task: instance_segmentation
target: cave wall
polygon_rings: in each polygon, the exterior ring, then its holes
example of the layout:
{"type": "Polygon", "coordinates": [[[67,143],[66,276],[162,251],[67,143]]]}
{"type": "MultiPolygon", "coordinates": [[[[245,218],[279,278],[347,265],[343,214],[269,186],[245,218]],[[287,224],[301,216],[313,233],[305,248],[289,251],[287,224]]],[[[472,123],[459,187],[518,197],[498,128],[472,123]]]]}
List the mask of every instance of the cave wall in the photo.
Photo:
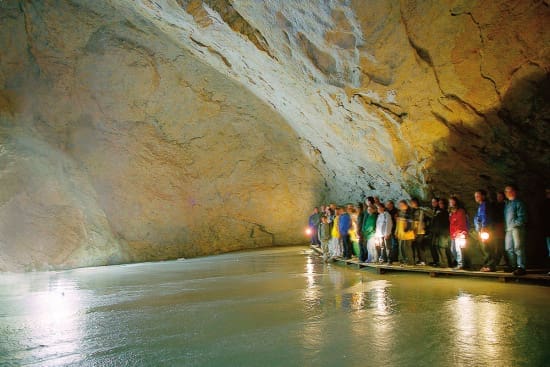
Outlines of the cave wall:
{"type": "MultiPolygon", "coordinates": [[[[355,201],[370,193],[386,198],[458,194],[471,204],[472,191],[480,187],[499,190],[506,182],[517,181],[535,214],[549,176],[549,33],[544,29],[550,18],[548,1],[340,1],[140,0],[97,1],[71,0],[23,1],[7,0],[0,4],[0,271],[63,268],[186,257],[263,246],[302,243],[302,228],[311,207],[323,201],[355,201]]],[[[534,227],[543,228],[540,217],[532,215],[534,227]]]]}

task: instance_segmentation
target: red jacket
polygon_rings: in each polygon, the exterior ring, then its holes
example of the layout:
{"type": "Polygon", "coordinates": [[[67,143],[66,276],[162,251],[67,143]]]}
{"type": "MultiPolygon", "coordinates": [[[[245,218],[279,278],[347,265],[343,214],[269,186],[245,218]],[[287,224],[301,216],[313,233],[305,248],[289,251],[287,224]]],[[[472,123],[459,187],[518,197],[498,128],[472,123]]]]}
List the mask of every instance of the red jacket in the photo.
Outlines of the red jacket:
{"type": "Polygon", "coordinates": [[[451,239],[456,239],[459,234],[463,234],[466,236],[468,232],[468,227],[466,213],[464,209],[460,208],[459,209],[451,213],[449,218],[450,224],[450,233],[451,239]]]}

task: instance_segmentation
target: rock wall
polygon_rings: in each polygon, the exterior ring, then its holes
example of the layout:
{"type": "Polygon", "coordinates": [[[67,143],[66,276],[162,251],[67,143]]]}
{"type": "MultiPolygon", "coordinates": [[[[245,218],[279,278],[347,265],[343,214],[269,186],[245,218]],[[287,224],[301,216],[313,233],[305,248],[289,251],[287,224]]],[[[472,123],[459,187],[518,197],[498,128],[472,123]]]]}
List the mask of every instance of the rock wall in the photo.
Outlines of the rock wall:
{"type": "Polygon", "coordinates": [[[531,195],[532,211],[549,178],[549,31],[550,9],[547,1],[504,1],[491,3],[472,1],[306,1],[177,0],[26,1],[0,0],[0,269],[13,271],[62,268],[186,257],[263,246],[302,243],[302,228],[311,207],[323,201],[355,201],[372,192],[386,198],[458,193],[468,197],[476,187],[499,188],[507,181],[516,181],[531,195]]]}

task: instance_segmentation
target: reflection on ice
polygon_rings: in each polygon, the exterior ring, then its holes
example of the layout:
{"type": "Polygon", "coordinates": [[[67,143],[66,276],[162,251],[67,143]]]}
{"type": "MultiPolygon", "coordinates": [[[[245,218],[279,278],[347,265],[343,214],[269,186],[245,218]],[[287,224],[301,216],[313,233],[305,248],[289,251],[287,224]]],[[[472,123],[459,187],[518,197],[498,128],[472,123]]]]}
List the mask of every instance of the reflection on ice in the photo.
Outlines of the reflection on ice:
{"type": "Polygon", "coordinates": [[[171,262],[108,267],[51,273],[0,275],[0,366],[126,365],[152,366],[167,365],[204,366],[313,365],[318,366],[353,365],[408,366],[412,361],[431,366],[492,365],[545,365],[550,357],[546,347],[550,344],[550,321],[546,315],[550,297],[545,288],[459,279],[435,279],[414,275],[378,275],[325,263],[302,248],[284,248],[171,262]]]}
{"type": "Polygon", "coordinates": [[[78,361],[83,357],[80,353],[82,349],[81,342],[83,331],[81,327],[83,323],[82,305],[80,301],[81,292],[77,289],[71,281],[54,279],[47,284],[47,289],[27,294],[20,298],[16,304],[12,305],[14,308],[13,312],[17,315],[24,327],[25,348],[34,350],[34,357],[39,361],[46,361],[53,357],[58,361],[64,363],[72,363],[78,361]]]}
{"type": "Polygon", "coordinates": [[[494,361],[507,361],[511,348],[507,341],[518,325],[514,326],[509,313],[505,306],[498,302],[493,301],[483,296],[474,296],[462,291],[455,300],[448,302],[447,308],[453,321],[452,336],[456,341],[456,347],[454,351],[455,358],[462,363],[474,360],[483,360],[491,357],[494,361]]]}

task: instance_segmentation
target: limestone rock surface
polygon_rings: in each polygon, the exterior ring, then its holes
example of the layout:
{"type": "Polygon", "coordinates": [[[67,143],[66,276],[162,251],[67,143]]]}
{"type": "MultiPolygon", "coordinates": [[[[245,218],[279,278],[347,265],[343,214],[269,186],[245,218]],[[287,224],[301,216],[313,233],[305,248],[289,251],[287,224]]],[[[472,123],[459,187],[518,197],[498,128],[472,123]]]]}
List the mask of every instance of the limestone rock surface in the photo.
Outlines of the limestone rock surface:
{"type": "Polygon", "coordinates": [[[455,1],[369,0],[329,1],[167,0],[34,1],[0,0],[0,271],[52,269],[177,258],[272,245],[303,243],[303,227],[311,207],[325,201],[357,201],[368,193],[390,198],[458,193],[468,198],[478,186],[494,190],[512,179],[525,188],[533,209],[549,180],[550,52],[550,9],[547,1],[455,1]]]}

